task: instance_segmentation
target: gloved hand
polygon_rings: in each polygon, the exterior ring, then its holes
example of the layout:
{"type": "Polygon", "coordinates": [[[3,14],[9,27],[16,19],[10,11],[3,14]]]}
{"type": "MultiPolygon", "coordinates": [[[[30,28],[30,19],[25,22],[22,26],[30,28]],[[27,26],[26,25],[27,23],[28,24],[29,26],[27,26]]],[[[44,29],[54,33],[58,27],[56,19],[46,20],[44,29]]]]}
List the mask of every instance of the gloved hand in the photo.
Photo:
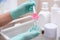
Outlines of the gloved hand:
{"type": "Polygon", "coordinates": [[[33,32],[26,32],[18,35],[10,39],[11,40],[29,40],[36,37],[37,35],[38,37],[39,32],[35,31],[33,32]]]}
{"type": "Polygon", "coordinates": [[[34,26],[32,27],[26,32],[18,35],[10,39],[11,40],[30,40],[36,37],[40,34],[40,30],[38,26],[34,26]]]}
{"type": "Polygon", "coordinates": [[[37,26],[39,25],[33,25],[32,27],[28,29],[28,32],[36,31],[40,32],[40,27],[37,26]]]}
{"type": "Polygon", "coordinates": [[[10,11],[10,16],[11,14],[12,19],[16,19],[20,16],[25,14],[29,12],[32,12],[33,11],[33,7],[35,4],[35,2],[33,1],[29,2],[31,1],[28,1],[22,4],[16,8],[14,10],[10,11]]]}

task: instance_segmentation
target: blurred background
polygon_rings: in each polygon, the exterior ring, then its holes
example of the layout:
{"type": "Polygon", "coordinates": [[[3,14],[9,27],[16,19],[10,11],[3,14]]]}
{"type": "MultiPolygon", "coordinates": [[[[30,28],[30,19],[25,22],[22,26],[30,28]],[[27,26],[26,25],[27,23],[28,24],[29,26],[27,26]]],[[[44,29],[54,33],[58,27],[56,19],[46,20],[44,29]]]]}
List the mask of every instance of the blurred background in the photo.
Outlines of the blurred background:
{"type": "MultiPolygon", "coordinates": [[[[5,0],[5,2],[4,3],[0,3],[0,13],[3,13],[7,11],[13,9],[19,5],[25,2],[26,1],[28,0],[5,0]],[[4,12],[2,12],[3,10],[4,12]]],[[[49,9],[50,7],[49,11],[50,10],[52,5],[54,4],[54,0],[35,0],[36,2],[36,12],[37,10],[38,14],[41,9],[41,3],[45,1],[47,1],[49,4],[49,9]]],[[[60,8],[60,4],[59,6],[60,2],[59,4],[60,1],[59,0],[56,2],[60,8]]]]}

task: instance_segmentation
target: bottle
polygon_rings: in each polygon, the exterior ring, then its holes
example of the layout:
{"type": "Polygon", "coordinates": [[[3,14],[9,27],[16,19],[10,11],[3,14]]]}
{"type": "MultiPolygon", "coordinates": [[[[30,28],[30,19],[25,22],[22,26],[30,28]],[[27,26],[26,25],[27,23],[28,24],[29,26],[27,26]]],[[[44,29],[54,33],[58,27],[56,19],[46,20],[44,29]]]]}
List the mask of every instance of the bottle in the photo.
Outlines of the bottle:
{"type": "Polygon", "coordinates": [[[58,37],[60,37],[60,30],[59,32],[60,28],[60,17],[59,19],[60,15],[60,9],[57,4],[56,1],[58,0],[54,0],[55,2],[55,3],[51,8],[51,22],[57,24],[58,26],[57,32],[58,30],[57,35],[57,40],[58,40],[58,37]]]}
{"type": "Polygon", "coordinates": [[[44,26],[43,28],[44,24],[45,24],[51,21],[49,19],[49,14],[50,14],[48,6],[48,2],[42,2],[42,7],[40,12],[39,13],[39,17],[38,22],[39,20],[39,27],[40,25],[41,29],[44,29],[44,26]]]}
{"type": "Polygon", "coordinates": [[[51,22],[55,23],[56,19],[55,18],[59,15],[57,15],[59,8],[57,4],[55,3],[51,8],[51,22]]]}
{"type": "Polygon", "coordinates": [[[59,8],[56,2],[58,0],[54,0],[54,4],[51,8],[51,22],[55,23],[56,19],[54,18],[58,16],[57,15],[59,8]]]}

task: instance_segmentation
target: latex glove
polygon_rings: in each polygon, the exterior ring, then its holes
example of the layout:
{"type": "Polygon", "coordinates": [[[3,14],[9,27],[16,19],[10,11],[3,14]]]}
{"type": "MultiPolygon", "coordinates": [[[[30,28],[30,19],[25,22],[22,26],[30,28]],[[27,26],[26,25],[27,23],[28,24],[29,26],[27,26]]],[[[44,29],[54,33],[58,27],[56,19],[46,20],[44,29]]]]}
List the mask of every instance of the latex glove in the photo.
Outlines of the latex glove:
{"type": "Polygon", "coordinates": [[[30,40],[36,37],[40,34],[40,28],[36,25],[37,26],[32,26],[27,32],[20,34],[10,39],[11,40],[30,40]]]}
{"type": "Polygon", "coordinates": [[[32,12],[33,11],[33,7],[35,4],[35,2],[33,1],[29,2],[31,1],[28,1],[24,3],[19,6],[10,12],[12,19],[16,19],[20,16],[25,14],[29,12],[32,12]]]}
{"type": "Polygon", "coordinates": [[[11,40],[29,40],[35,38],[37,35],[38,37],[39,32],[35,31],[33,32],[28,32],[20,34],[10,39],[11,40]]]}

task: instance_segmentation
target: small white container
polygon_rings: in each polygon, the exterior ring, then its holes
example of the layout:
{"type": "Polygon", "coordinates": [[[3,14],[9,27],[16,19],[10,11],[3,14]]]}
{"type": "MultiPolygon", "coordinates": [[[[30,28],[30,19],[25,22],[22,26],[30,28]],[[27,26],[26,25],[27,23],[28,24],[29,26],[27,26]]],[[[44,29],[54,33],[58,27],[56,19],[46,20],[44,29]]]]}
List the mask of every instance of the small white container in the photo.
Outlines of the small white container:
{"type": "Polygon", "coordinates": [[[54,38],[57,38],[57,25],[53,23],[48,23],[44,25],[44,32],[45,30],[44,36],[47,38],[45,39],[52,40],[52,39],[57,40],[54,38]]]}

